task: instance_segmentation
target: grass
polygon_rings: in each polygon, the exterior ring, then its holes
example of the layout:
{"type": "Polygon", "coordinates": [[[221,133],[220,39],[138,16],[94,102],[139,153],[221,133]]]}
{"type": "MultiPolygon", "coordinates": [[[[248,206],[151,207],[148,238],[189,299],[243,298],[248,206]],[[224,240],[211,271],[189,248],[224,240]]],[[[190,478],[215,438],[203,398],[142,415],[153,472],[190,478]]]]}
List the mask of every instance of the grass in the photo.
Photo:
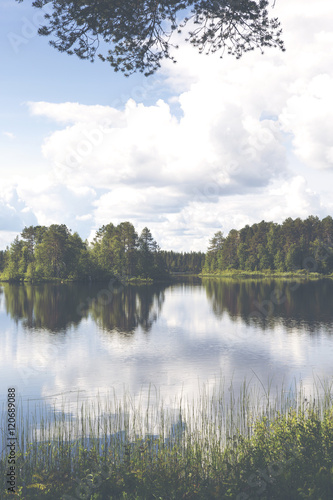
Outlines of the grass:
{"type": "MultiPolygon", "coordinates": [[[[9,279],[0,274],[0,283],[26,284],[54,283],[65,283],[90,282],[89,278],[82,278],[76,277],[64,278],[50,277],[48,278],[44,277],[32,279],[21,279],[15,280],[9,279]]],[[[154,282],[153,278],[135,277],[122,277],[117,280],[122,281],[127,284],[150,284],[154,282]]],[[[102,279],[100,278],[94,278],[91,282],[100,282],[109,281],[113,278],[110,276],[102,279]]]]}
{"type": "Polygon", "coordinates": [[[244,278],[253,278],[257,279],[268,278],[274,278],[285,279],[296,278],[318,280],[325,278],[329,278],[333,279],[333,273],[327,275],[315,272],[309,272],[305,270],[299,270],[287,272],[283,272],[270,270],[254,271],[249,271],[233,269],[221,271],[217,271],[214,273],[207,273],[203,272],[198,275],[201,277],[221,277],[244,278]]]}
{"type": "MultiPolygon", "coordinates": [[[[156,393],[150,391],[145,399],[134,400],[128,393],[119,401],[114,395],[78,406],[75,418],[64,405],[60,411],[49,412],[43,404],[33,409],[32,417],[23,414],[22,408],[18,409],[17,421],[18,433],[16,460],[16,493],[9,494],[6,488],[7,456],[3,454],[0,464],[1,498],[74,500],[79,498],[91,500],[130,499],[263,499],[302,499],[325,500],[333,497],[333,429],[332,382],[316,380],[311,395],[306,397],[302,385],[297,385],[297,391],[285,391],[283,386],[273,392],[270,384],[266,388],[260,383],[251,387],[245,382],[236,395],[231,386],[226,392],[221,381],[213,390],[201,385],[198,399],[194,401],[180,399],[173,408],[166,408],[156,393]]],[[[4,416],[0,428],[7,428],[4,416]]]]}

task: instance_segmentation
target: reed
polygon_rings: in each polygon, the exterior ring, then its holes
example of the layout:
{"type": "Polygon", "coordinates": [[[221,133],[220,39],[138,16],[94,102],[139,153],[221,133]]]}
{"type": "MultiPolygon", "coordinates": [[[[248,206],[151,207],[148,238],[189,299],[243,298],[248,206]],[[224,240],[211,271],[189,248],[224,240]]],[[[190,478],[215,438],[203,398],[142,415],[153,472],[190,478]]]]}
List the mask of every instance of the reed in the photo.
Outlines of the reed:
{"type": "MultiPolygon", "coordinates": [[[[198,397],[191,400],[181,397],[171,405],[162,400],[154,387],[134,398],[127,392],[119,399],[114,392],[103,398],[98,396],[94,401],[77,402],[75,410],[64,400],[60,410],[50,408],[43,402],[24,409],[22,402],[17,412],[18,446],[16,460],[16,494],[9,494],[6,487],[7,456],[3,449],[0,464],[1,498],[44,499],[77,499],[102,500],[126,498],[141,499],[216,498],[255,499],[333,498],[333,438],[332,381],[314,378],[311,395],[307,393],[300,382],[287,389],[283,386],[273,388],[271,383],[265,385],[258,379],[256,384],[249,385],[245,380],[237,393],[231,384],[226,390],[223,379],[217,380],[213,388],[203,384],[199,386],[198,397]]],[[[5,412],[1,420],[2,442],[6,437],[5,412]]]]}

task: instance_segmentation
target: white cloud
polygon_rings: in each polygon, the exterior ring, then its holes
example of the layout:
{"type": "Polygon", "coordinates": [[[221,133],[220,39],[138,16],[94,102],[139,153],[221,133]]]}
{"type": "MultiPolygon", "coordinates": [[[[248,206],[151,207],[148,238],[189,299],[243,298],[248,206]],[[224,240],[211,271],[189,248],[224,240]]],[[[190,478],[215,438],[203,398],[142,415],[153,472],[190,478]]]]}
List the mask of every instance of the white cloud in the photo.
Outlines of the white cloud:
{"type": "Polygon", "coordinates": [[[38,223],[35,214],[31,211],[30,207],[26,206],[24,201],[20,199],[16,191],[14,189],[7,198],[2,198],[0,194],[0,232],[9,233],[13,231],[16,233],[22,230],[24,226],[32,225],[38,223]]]}
{"type": "Polygon", "coordinates": [[[2,134],[8,138],[12,140],[15,139],[15,135],[12,132],[4,131],[2,134]]]}
{"type": "Polygon", "coordinates": [[[90,214],[85,214],[87,215],[77,216],[76,215],[76,219],[80,221],[89,221],[93,219],[93,216],[90,214]]]}
{"type": "Polygon", "coordinates": [[[167,86],[172,94],[167,102],[161,99],[149,107],[130,98],[122,110],[107,106],[70,103],[29,102],[32,115],[45,117],[57,123],[55,130],[44,137],[42,153],[51,172],[37,181],[25,178],[17,180],[17,192],[41,223],[64,222],[76,230],[84,229],[86,234],[110,221],[132,220],[139,228],[147,225],[163,248],[204,249],[211,234],[222,227],[224,231],[263,219],[281,221],[288,216],[326,215],[332,207],[327,194],[333,163],[333,147],[330,134],[333,124],[333,105],[331,89],[333,82],[333,54],[328,48],[333,40],[333,5],[326,1],[317,2],[293,0],[292,4],[277,2],[274,12],[282,21],[287,51],[283,53],[269,48],[262,57],[259,52],[249,53],[239,60],[228,57],[198,55],[194,48],[182,44],[177,54],[178,64],[164,63],[160,72],[161,88],[167,86]],[[174,116],[172,112],[176,104],[181,112],[174,116]],[[315,188],[312,180],[316,172],[315,188]]]}
{"type": "Polygon", "coordinates": [[[12,183],[6,182],[6,186],[0,192],[0,249],[11,243],[16,235],[20,233],[25,226],[36,225],[49,225],[55,223],[66,223],[68,227],[80,233],[84,239],[89,233],[92,217],[91,213],[93,209],[92,203],[96,196],[96,192],[90,188],[76,188],[70,189],[61,184],[55,184],[51,178],[40,176],[37,183],[35,178],[24,177],[12,180],[12,183]]]}
{"type": "Polygon", "coordinates": [[[311,167],[318,168],[329,169],[333,169],[333,147],[332,143],[331,130],[333,126],[333,98],[332,94],[333,82],[333,76],[326,73],[317,75],[307,82],[307,85],[300,85],[293,96],[288,99],[284,108],[280,116],[281,123],[285,131],[293,134],[293,144],[295,153],[303,162],[311,167]]]}
{"type": "Polygon", "coordinates": [[[92,188],[73,188],[67,187],[60,183],[52,183],[49,179],[45,178],[43,183],[37,185],[32,182],[19,186],[18,191],[21,197],[25,199],[38,218],[38,223],[46,226],[56,223],[63,223],[67,224],[69,228],[80,232],[85,231],[80,235],[84,238],[87,233],[86,223],[87,219],[80,219],[81,215],[85,215],[92,210],[92,203],[95,199],[96,193],[92,188]]]}
{"type": "MultiPolygon", "coordinates": [[[[170,214],[181,212],[195,199],[200,200],[203,196],[205,202],[216,203],[221,196],[244,193],[268,185],[273,178],[286,175],[285,151],[281,139],[281,133],[276,122],[269,119],[261,120],[258,112],[256,117],[244,111],[239,103],[220,98],[219,102],[196,110],[195,104],[201,91],[198,87],[191,95],[181,96],[184,117],[179,120],[172,116],[168,104],[161,100],[154,106],[137,105],[133,100],[129,100],[124,110],[118,113],[118,119],[105,126],[105,115],[99,123],[100,108],[91,106],[89,110],[90,123],[81,121],[55,132],[45,139],[43,147],[44,156],[54,167],[54,175],[57,182],[67,183],[74,192],[85,192],[88,188],[107,191],[93,200],[95,221],[97,225],[129,219],[148,224],[167,220],[170,214]]],[[[49,106],[39,103],[38,112],[49,117],[49,106]]],[[[78,115],[78,107],[74,106],[74,115],[78,115]]],[[[54,106],[50,115],[54,116],[54,106]]],[[[71,120],[67,110],[67,120],[71,120]]]]}
{"type": "Polygon", "coordinates": [[[310,189],[305,179],[300,176],[294,176],[284,182],[276,181],[267,189],[251,193],[224,197],[220,197],[216,203],[210,203],[209,198],[205,200],[204,196],[190,203],[177,213],[168,215],[165,221],[149,224],[154,236],[163,248],[168,249],[178,248],[183,251],[190,250],[205,250],[211,237],[216,232],[221,229],[226,236],[232,228],[239,229],[248,224],[250,225],[263,220],[281,223],[288,217],[296,218],[298,217],[305,218],[312,214],[316,214],[324,218],[329,212],[329,207],[321,203],[319,195],[314,191],[310,189]]]}
{"type": "MultiPolygon", "coordinates": [[[[32,114],[38,116],[47,116],[54,121],[63,124],[68,123],[87,122],[91,122],[91,106],[84,105],[77,103],[69,102],[56,104],[47,102],[27,102],[28,106],[32,114]]],[[[104,120],[108,124],[113,115],[117,116],[118,112],[114,109],[107,106],[96,105],[94,108],[94,118],[97,118],[99,122],[104,120]]]]}

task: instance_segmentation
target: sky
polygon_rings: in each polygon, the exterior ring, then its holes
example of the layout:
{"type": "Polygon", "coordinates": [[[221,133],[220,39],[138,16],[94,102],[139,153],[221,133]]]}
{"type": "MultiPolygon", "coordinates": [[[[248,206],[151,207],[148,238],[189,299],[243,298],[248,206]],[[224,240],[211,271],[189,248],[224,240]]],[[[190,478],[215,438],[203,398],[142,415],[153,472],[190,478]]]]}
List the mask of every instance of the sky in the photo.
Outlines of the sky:
{"type": "Polygon", "coordinates": [[[286,52],[270,49],[248,53],[238,60],[230,56],[202,55],[180,39],[176,65],[165,61],[156,74],[147,78],[139,74],[126,78],[101,61],[93,63],[60,53],[48,45],[47,39],[36,34],[42,19],[29,0],[19,4],[13,0],[1,0],[0,13],[1,70],[0,79],[0,249],[4,249],[25,226],[63,224],[91,241],[97,229],[108,223],[132,222],[139,233],[146,225],[162,249],[184,251],[205,250],[214,233],[221,229],[226,236],[232,227],[236,229],[264,220],[281,223],[288,217],[304,219],[310,215],[325,217],[333,212],[332,182],[333,160],[333,4],[328,0],[277,0],[273,12],[282,23],[286,52]]]}

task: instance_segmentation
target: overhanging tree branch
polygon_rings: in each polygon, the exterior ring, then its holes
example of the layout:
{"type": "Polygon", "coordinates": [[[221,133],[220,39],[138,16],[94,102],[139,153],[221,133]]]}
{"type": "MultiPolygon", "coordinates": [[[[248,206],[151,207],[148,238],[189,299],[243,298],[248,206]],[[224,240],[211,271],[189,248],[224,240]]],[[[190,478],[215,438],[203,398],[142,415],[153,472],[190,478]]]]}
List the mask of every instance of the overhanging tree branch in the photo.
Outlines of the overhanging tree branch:
{"type": "Polygon", "coordinates": [[[160,66],[162,59],[169,58],[175,62],[174,56],[170,54],[170,48],[178,48],[171,42],[173,33],[180,33],[188,25],[193,24],[197,27],[189,32],[186,40],[201,52],[212,53],[221,50],[221,58],[225,50],[238,58],[246,52],[259,48],[262,52],[265,47],[276,47],[285,51],[281,36],[282,32],[278,18],[270,18],[268,12],[269,0],[161,0],[36,0],[31,3],[36,8],[42,9],[46,4],[52,4],[52,12],[45,15],[45,23],[39,30],[39,34],[51,38],[50,44],[59,51],[74,54],[83,59],[94,61],[96,57],[111,64],[115,71],[121,71],[127,76],[138,71],[148,76],[155,72],[160,66]]]}

